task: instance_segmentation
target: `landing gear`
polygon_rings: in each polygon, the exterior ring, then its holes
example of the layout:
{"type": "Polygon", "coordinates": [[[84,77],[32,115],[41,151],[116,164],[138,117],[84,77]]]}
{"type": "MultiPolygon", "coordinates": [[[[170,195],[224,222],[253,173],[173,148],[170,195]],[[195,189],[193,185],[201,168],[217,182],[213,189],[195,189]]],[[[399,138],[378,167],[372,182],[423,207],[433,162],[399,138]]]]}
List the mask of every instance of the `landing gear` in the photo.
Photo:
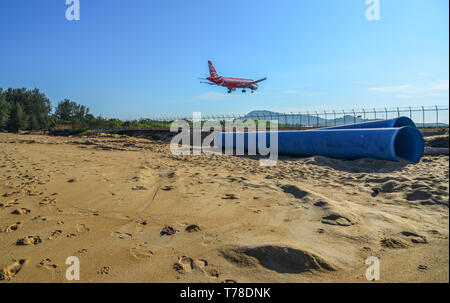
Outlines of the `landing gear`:
{"type": "Polygon", "coordinates": [[[228,93],[231,93],[233,91],[230,89],[228,89],[228,93]]]}
{"type": "Polygon", "coordinates": [[[253,95],[254,91],[254,90],[252,90],[251,92],[253,95]]]}
{"type": "Polygon", "coordinates": [[[244,89],[243,88],[242,93],[245,93],[247,91],[244,89]]]}

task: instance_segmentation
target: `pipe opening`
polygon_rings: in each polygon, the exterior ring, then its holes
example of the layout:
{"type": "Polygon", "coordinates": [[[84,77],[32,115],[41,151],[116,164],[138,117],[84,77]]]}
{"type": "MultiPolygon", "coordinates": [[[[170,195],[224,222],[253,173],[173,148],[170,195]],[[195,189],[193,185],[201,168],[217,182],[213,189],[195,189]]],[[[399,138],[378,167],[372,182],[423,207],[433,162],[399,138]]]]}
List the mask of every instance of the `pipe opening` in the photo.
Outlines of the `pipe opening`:
{"type": "Polygon", "coordinates": [[[410,126],[414,128],[416,128],[416,126],[415,124],[410,118],[402,116],[402,117],[397,118],[393,126],[397,128],[397,127],[410,126]]]}
{"type": "Polygon", "coordinates": [[[400,157],[408,160],[415,163],[418,163],[424,152],[424,141],[420,131],[415,128],[409,126],[405,126],[400,129],[396,135],[394,143],[394,147],[395,153],[397,158],[400,157]]]}

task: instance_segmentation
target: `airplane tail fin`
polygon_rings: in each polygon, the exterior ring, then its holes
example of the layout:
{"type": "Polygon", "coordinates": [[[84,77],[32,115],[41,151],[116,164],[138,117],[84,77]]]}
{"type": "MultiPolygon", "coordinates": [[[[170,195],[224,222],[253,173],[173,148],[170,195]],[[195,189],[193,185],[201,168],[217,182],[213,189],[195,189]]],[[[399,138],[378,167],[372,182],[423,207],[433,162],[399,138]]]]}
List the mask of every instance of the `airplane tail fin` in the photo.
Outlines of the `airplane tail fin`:
{"type": "Polygon", "coordinates": [[[210,61],[208,61],[209,68],[210,72],[210,76],[213,78],[215,78],[219,77],[219,76],[216,71],[212,62],[210,61]]]}

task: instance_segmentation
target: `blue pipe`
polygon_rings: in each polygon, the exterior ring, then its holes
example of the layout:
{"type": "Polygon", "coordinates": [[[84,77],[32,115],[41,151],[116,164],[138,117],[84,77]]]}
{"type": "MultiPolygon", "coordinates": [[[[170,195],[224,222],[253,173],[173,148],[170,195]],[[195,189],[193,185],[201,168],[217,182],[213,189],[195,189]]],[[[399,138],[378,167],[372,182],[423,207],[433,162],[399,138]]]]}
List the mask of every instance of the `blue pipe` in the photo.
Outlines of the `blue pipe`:
{"type": "Polygon", "coordinates": [[[395,128],[405,126],[410,126],[416,128],[415,124],[410,118],[406,117],[402,116],[404,117],[400,117],[392,119],[376,121],[366,122],[339,126],[322,128],[320,129],[347,129],[368,128],[395,128]]]}
{"type": "MultiPolygon", "coordinates": [[[[302,156],[311,156],[318,155],[346,159],[354,159],[367,157],[384,160],[399,161],[399,158],[404,158],[413,162],[418,162],[424,153],[424,141],[421,133],[416,128],[409,126],[394,128],[349,129],[325,129],[302,131],[278,131],[278,154],[302,156]]],[[[216,135],[217,145],[223,148],[228,146],[234,149],[238,147],[246,151],[259,151],[259,149],[249,148],[249,134],[251,134],[256,137],[256,148],[258,145],[258,136],[266,136],[266,147],[270,147],[270,132],[248,133],[249,132],[229,132],[216,135]],[[236,142],[237,139],[242,141],[236,142]]]]}

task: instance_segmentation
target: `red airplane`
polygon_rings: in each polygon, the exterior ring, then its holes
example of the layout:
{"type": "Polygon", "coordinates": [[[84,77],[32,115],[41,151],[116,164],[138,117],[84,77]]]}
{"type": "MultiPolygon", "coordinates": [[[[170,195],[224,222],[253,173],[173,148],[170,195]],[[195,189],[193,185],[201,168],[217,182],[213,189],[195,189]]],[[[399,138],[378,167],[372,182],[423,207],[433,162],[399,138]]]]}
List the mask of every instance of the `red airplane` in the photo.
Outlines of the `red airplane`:
{"type": "Polygon", "coordinates": [[[209,68],[210,72],[210,77],[206,78],[199,78],[201,79],[211,81],[209,82],[200,82],[205,84],[222,86],[228,88],[228,93],[230,93],[238,88],[242,88],[242,92],[245,93],[247,88],[251,89],[251,92],[254,93],[254,91],[258,89],[259,85],[257,83],[261,82],[267,79],[266,77],[259,80],[246,79],[226,77],[219,76],[216,71],[211,61],[208,61],[209,68]]]}

